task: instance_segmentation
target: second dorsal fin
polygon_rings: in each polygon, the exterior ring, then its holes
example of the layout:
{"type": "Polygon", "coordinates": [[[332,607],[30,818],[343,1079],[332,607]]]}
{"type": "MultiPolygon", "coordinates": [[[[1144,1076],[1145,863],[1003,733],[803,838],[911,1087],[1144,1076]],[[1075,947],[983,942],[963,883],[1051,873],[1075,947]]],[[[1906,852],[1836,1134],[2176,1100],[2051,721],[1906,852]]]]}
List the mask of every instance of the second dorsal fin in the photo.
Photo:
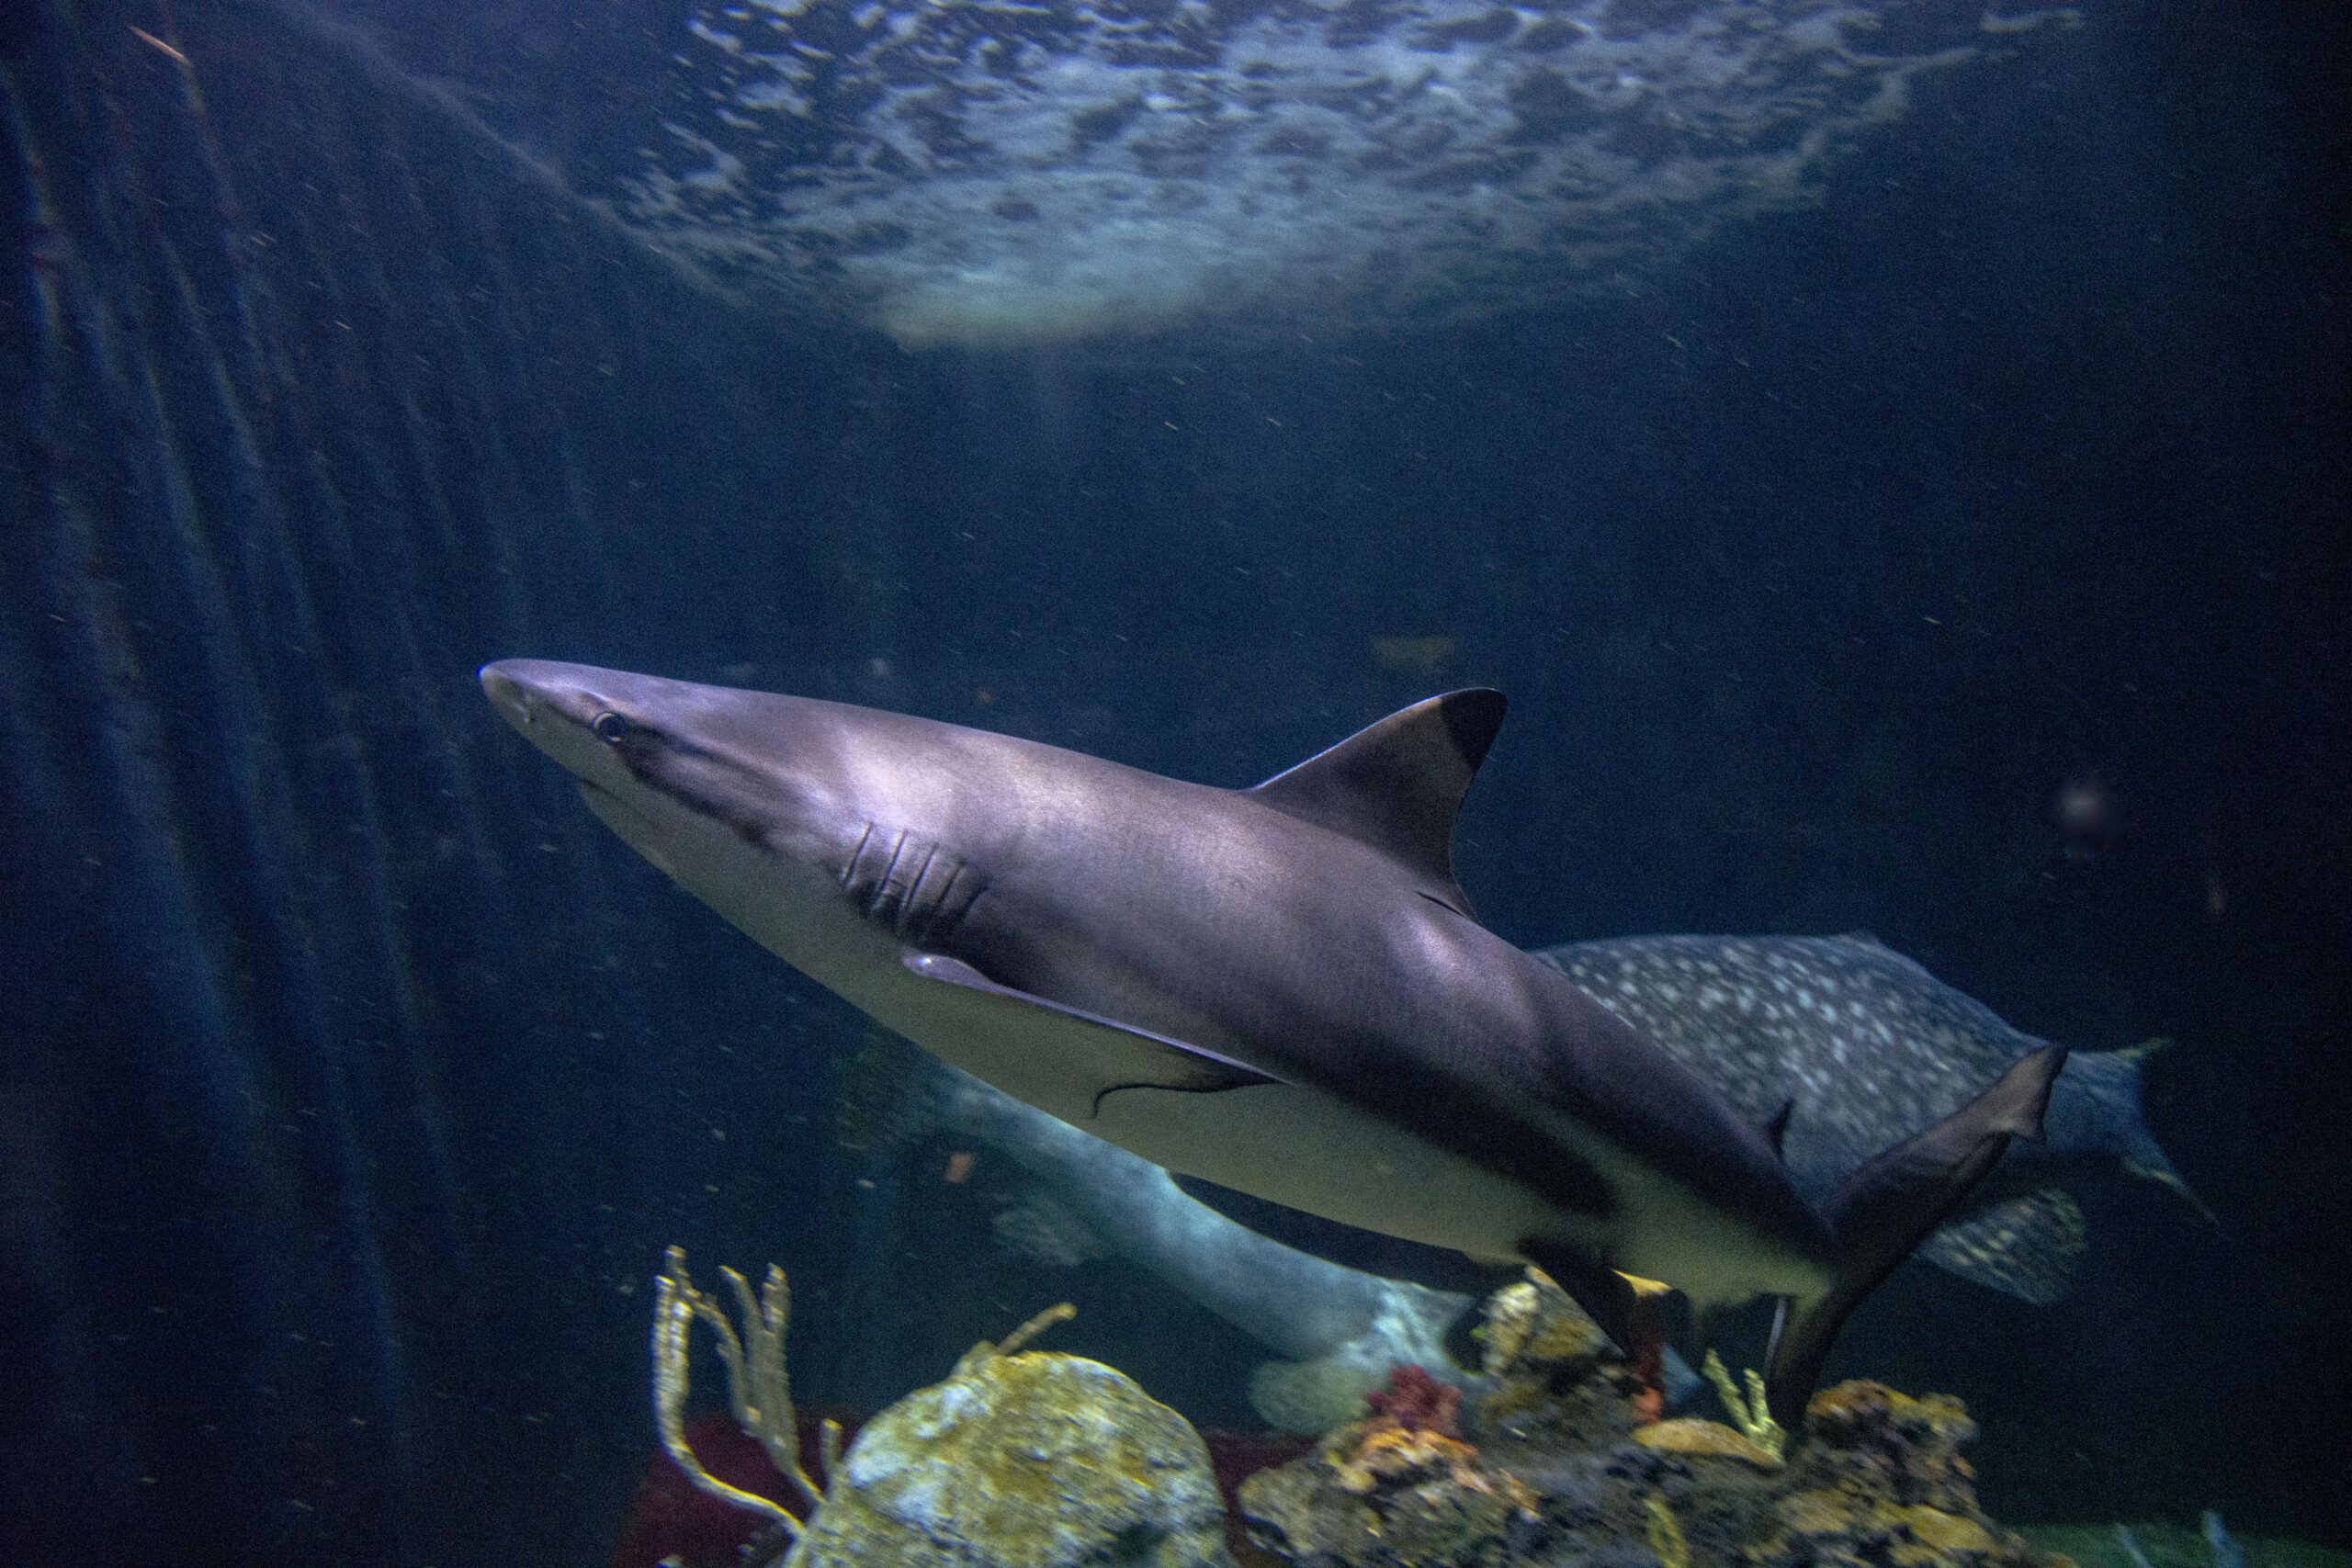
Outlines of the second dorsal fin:
{"type": "Polygon", "coordinates": [[[1469,918],[1473,912],[1453,874],[1451,851],[1454,824],[1464,796],[1499,728],[1505,712],[1504,695],[1489,688],[1468,688],[1425,700],[1391,715],[1248,792],[1283,813],[1373,845],[1418,876],[1426,894],[1469,918]]]}

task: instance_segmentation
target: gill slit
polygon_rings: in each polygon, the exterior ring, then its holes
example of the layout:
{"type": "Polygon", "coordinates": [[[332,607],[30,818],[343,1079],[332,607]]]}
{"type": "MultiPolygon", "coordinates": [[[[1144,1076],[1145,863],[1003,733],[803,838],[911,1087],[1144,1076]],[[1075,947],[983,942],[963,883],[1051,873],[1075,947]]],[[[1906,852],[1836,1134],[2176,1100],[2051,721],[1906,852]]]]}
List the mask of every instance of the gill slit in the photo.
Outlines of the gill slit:
{"type": "Polygon", "coordinates": [[[845,888],[852,886],[857,864],[875,830],[875,824],[870,820],[865,824],[859,840],[846,861],[839,880],[845,888]]]}
{"type": "Polygon", "coordinates": [[[878,918],[889,901],[893,875],[906,847],[908,837],[907,830],[901,829],[893,842],[889,860],[876,886],[874,893],[867,906],[869,914],[878,918]]]}
{"type": "Polygon", "coordinates": [[[928,846],[921,865],[907,886],[901,903],[901,927],[910,926],[920,913],[919,893],[923,881],[939,852],[937,844],[928,846]]]}
{"type": "Polygon", "coordinates": [[[942,920],[948,918],[953,908],[950,901],[958,878],[962,874],[963,867],[960,862],[951,861],[947,876],[933,904],[930,917],[926,923],[925,938],[933,935],[942,920]]]}

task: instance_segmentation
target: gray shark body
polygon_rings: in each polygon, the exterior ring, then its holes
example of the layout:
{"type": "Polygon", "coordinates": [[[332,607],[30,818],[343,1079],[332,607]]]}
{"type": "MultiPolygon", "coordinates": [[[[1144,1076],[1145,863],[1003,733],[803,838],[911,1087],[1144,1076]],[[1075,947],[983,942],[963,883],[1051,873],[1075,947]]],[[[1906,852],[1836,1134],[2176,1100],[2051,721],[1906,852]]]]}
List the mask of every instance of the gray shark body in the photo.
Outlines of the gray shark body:
{"type": "Polygon", "coordinates": [[[1768,1369],[1776,1410],[1795,1420],[1842,1318],[2021,1134],[2034,1134],[2063,1053],[2030,1057],[1963,1110],[1863,1168],[1823,1211],[1798,1195],[1768,1134],[1561,975],[1480,927],[1451,873],[1452,823],[1503,716],[1499,694],[1474,690],[1419,703],[1250,791],[1191,784],[1033,742],[896,714],[577,666],[514,660],[484,669],[484,690],[507,721],[578,777],[590,807],[634,848],[755,940],[893,1030],[1027,1103],[1171,1169],[1328,1218],[1493,1260],[1539,1263],[1623,1340],[1635,1318],[1631,1274],[1679,1287],[1701,1314],[1766,1293],[1785,1303],[1768,1369]]]}
{"type": "MultiPolygon", "coordinates": [[[[1949,1115],[2049,1043],[2012,1028],[1991,1010],[1866,934],[1828,937],[1655,936],[1562,944],[1535,953],[1753,1118],[1789,1111],[1781,1148],[1790,1179],[1810,1201],[1824,1202],[1865,1162],[1949,1115]]],[[[1941,1226],[1919,1249],[1925,1258],[1973,1280],[2037,1303],[2052,1300],[2066,1288],[2086,1237],[2080,1210],[2062,1188],[2044,1185],[1941,1226]]],[[[2052,1089],[2038,1156],[2114,1158],[2129,1172],[2162,1182],[2195,1203],[2141,1116],[2139,1060],[2143,1050],[2072,1054],[2052,1089]]]]}

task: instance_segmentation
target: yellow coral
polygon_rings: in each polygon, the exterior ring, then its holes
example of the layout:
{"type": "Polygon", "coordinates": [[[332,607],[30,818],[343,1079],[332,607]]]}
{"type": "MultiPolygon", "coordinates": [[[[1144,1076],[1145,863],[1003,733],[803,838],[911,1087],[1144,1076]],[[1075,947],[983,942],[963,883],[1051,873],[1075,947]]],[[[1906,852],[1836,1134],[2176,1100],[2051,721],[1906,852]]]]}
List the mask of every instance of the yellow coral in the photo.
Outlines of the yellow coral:
{"type": "Polygon", "coordinates": [[[1781,1455],[1724,1424],[1695,1418],[1679,1418],[1656,1422],[1638,1428],[1634,1434],[1634,1441],[1655,1450],[1738,1459],[1765,1471],[1781,1469],[1782,1461],[1781,1455]]]}
{"type": "Polygon", "coordinates": [[[1690,1552],[1687,1540],[1670,1508],[1662,1497],[1653,1495],[1645,1499],[1648,1515],[1647,1538],[1650,1547],[1665,1568],[1690,1568],[1690,1552]]]}
{"type": "Polygon", "coordinates": [[[1532,1491],[1509,1472],[1490,1472],[1481,1465],[1478,1450],[1469,1443],[1433,1433],[1390,1427],[1370,1426],[1349,1453],[1344,1440],[1326,1451],[1338,1487],[1357,1495],[1366,1495],[1389,1483],[1411,1484],[1427,1493],[1447,1485],[1499,1498],[1520,1510],[1534,1514],[1540,1500],[1532,1491]]]}
{"type": "Polygon", "coordinates": [[[1972,1519],[1917,1504],[1905,1510],[1904,1523],[1913,1537],[1939,1554],[1962,1553],[1990,1554],[1998,1545],[1987,1530],[1972,1519]]]}
{"type": "Polygon", "coordinates": [[[981,1340],[956,1363],[949,1381],[969,1375],[995,1360],[1010,1358],[1023,1346],[1055,1325],[1074,1318],[1077,1310],[1071,1303],[1064,1302],[1040,1313],[996,1344],[981,1340]]]}
{"type": "Polygon", "coordinates": [[[1708,1349],[1701,1370],[1714,1388],[1734,1422],[1751,1442],[1778,1459],[1785,1453],[1785,1432],[1770,1414],[1763,1380],[1753,1369],[1746,1370],[1746,1395],[1733,1381],[1728,1370],[1713,1348],[1708,1349]]]}
{"type": "MultiPolygon", "coordinates": [[[[797,1427],[783,1356],[790,1296],[783,1270],[771,1265],[756,1303],[745,1279],[731,1269],[721,1269],[738,1302],[743,1323],[741,1336],[718,1303],[692,1284],[682,1247],[673,1245],[665,1252],[666,1270],[656,1276],[656,1298],[651,1346],[654,1410],[658,1435],[673,1461],[698,1489],[733,1506],[763,1515],[797,1540],[800,1524],[776,1502],[715,1478],[705,1469],[684,1437],[684,1407],[689,1390],[689,1337],[697,1318],[712,1328],[727,1372],[731,1410],[739,1427],[760,1441],[777,1470],[795,1483],[815,1507],[822,1494],[799,1465],[797,1427]]],[[[839,1426],[828,1420],[824,1431],[824,1457],[828,1470],[838,1457],[839,1426]]]]}
{"type": "Polygon", "coordinates": [[[1389,1427],[1368,1433],[1348,1458],[1332,1460],[1338,1485],[1357,1495],[1371,1492],[1384,1481],[1404,1478],[1423,1471],[1436,1472],[1460,1484],[1488,1490],[1476,1468],[1476,1450],[1465,1442],[1428,1432],[1389,1427]]]}
{"type": "Polygon", "coordinates": [[[1776,1510],[1783,1527],[1789,1533],[1800,1536],[1833,1536],[1847,1532],[1850,1523],[1849,1503],[1842,1494],[1830,1490],[1813,1490],[1781,1497],[1776,1510]]]}

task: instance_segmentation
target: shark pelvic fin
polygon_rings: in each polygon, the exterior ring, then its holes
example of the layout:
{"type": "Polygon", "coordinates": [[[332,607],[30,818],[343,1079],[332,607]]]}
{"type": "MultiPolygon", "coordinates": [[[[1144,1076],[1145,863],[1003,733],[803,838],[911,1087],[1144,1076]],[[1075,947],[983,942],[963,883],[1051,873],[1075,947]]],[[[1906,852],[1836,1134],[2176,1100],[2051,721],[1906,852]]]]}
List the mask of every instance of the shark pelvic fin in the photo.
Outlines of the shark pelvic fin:
{"type": "Polygon", "coordinates": [[[1530,1260],[1559,1285],[1628,1358],[1640,1353],[1642,1334],[1640,1294],[1633,1280],[1622,1273],[1589,1260],[1573,1248],[1530,1237],[1521,1247],[1530,1260]]]}
{"type": "Polygon", "coordinates": [[[1766,1374],[1770,1414],[1788,1429],[1796,1431],[1836,1334],[1851,1311],[1940,1224],[2000,1158],[2013,1136],[2040,1137],[2050,1094],[2068,1053],[2053,1045],[2021,1059],[1979,1097],[1911,1139],[1883,1152],[1849,1178],[1835,1195],[1826,1216],[1838,1247],[1838,1266],[1831,1288],[1818,1296],[1783,1299],[1774,1327],[1766,1374]]]}
{"type": "Polygon", "coordinates": [[[1502,722],[1506,702],[1501,692],[1471,687],[1407,706],[1248,792],[1280,812],[1374,846],[1418,876],[1427,896],[1464,915],[1476,918],[1453,873],[1451,850],[1454,825],[1464,796],[1502,722]]]}

